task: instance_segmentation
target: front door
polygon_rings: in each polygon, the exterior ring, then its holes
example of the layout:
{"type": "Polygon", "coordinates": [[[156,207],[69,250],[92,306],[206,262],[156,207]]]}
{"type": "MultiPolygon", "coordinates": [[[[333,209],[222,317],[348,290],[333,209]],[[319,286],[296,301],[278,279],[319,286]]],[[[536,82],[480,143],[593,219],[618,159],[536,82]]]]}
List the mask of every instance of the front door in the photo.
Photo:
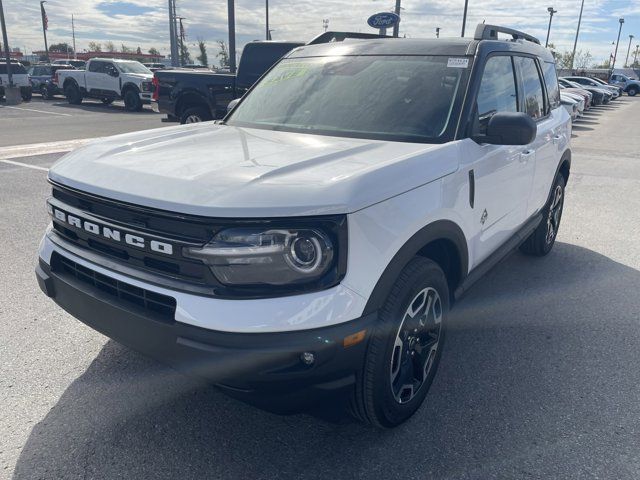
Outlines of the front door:
{"type": "MultiPolygon", "coordinates": [[[[531,146],[507,146],[483,144],[479,146],[472,169],[475,181],[475,196],[472,220],[479,232],[473,242],[475,262],[481,262],[507,240],[526,219],[527,204],[531,189],[536,152],[531,146]]],[[[479,133],[483,133],[492,115],[498,112],[518,112],[518,92],[512,56],[508,55],[496,55],[489,58],[486,62],[477,99],[479,133]]]]}

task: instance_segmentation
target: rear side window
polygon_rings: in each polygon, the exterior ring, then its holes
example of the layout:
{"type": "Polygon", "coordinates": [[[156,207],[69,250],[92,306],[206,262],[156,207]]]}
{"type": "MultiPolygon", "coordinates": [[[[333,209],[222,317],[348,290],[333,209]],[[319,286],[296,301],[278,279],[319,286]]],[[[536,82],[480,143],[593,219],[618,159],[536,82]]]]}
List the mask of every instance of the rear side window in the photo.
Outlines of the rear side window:
{"type": "MultiPolygon", "coordinates": [[[[12,74],[27,74],[27,72],[25,68],[22,64],[19,64],[11,63],[11,70],[12,74]]],[[[7,74],[7,67],[6,63],[0,63],[0,74],[7,74]]]]}
{"type": "Polygon", "coordinates": [[[477,103],[481,132],[485,130],[489,119],[492,115],[498,112],[518,112],[517,99],[517,93],[512,60],[510,56],[494,56],[487,60],[483,74],[477,99],[477,103]]]}
{"type": "Polygon", "coordinates": [[[546,113],[544,100],[543,89],[539,73],[534,59],[529,57],[513,57],[519,71],[523,91],[522,98],[522,110],[533,118],[538,119],[544,117],[546,113]]]}
{"type": "Polygon", "coordinates": [[[560,100],[560,94],[555,64],[550,62],[542,62],[543,69],[543,73],[545,81],[550,109],[555,109],[561,105],[560,100]]]}
{"type": "Polygon", "coordinates": [[[90,62],[89,67],[89,72],[98,73],[104,73],[104,67],[107,63],[99,61],[93,61],[95,62],[90,62]]]}

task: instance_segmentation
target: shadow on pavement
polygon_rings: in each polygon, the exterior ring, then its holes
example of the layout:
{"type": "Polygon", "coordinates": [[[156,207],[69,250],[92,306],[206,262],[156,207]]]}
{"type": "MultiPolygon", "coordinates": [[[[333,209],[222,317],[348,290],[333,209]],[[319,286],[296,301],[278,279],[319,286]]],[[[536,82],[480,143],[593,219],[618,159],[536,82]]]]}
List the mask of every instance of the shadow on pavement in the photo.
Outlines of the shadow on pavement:
{"type": "Polygon", "coordinates": [[[484,278],[453,311],[441,367],[425,405],[410,422],[392,431],[379,431],[354,423],[330,423],[305,415],[280,417],[246,406],[140,356],[109,341],[88,369],[68,388],[46,417],[33,429],[16,466],[15,479],[52,478],[218,478],[231,479],[284,478],[422,478],[639,478],[640,437],[639,350],[640,272],[587,249],[559,242],[551,255],[539,260],[516,254],[484,278]]]}
{"type": "Polygon", "coordinates": [[[131,112],[126,110],[123,104],[113,104],[107,105],[97,101],[87,100],[83,100],[83,103],[79,105],[73,105],[66,102],[67,101],[64,99],[49,103],[49,105],[62,108],[74,110],[79,110],[91,112],[112,113],[125,113],[135,115],[157,115],[157,113],[153,111],[149,105],[144,105],[142,110],[137,112],[131,112]]]}

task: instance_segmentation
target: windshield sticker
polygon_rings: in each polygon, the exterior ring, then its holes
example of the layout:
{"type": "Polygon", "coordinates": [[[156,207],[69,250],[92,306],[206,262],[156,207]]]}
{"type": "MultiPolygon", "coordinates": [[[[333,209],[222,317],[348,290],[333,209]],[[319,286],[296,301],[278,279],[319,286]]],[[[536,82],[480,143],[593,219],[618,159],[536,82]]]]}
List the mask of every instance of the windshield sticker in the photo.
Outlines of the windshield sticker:
{"type": "Polygon", "coordinates": [[[447,67],[452,68],[467,68],[469,63],[469,59],[467,58],[448,58],[448,60],[447,67]]]}
{"type": "Polygon", "coordinates": [[[303,63],[292,63],[288,64],[280,64],[279,69],[271,72],[262,83],[265,85],[272,85],[280,83],[284,81],[303,76],[309,72],[309,66],[303,63]]]}

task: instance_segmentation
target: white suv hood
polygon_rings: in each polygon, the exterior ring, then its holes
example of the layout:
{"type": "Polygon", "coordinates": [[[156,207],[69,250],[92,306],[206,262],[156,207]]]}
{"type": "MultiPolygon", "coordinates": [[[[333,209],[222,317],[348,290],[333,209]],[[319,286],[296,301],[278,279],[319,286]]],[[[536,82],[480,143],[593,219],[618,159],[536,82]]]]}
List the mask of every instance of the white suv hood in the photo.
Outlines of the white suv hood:
{"type": "Polygon", "coordinates": [[[48,176],[54,182],[97,195],[129,203],[182,213],[215,217],[239,217],[296,216],[353,212],[435,180],[455,171],[457,167],[457,142],[439,145],[376,141],[241,128],[204,123],[115,136],[94,142],[67,155],[51,168],[48,176]]]}

